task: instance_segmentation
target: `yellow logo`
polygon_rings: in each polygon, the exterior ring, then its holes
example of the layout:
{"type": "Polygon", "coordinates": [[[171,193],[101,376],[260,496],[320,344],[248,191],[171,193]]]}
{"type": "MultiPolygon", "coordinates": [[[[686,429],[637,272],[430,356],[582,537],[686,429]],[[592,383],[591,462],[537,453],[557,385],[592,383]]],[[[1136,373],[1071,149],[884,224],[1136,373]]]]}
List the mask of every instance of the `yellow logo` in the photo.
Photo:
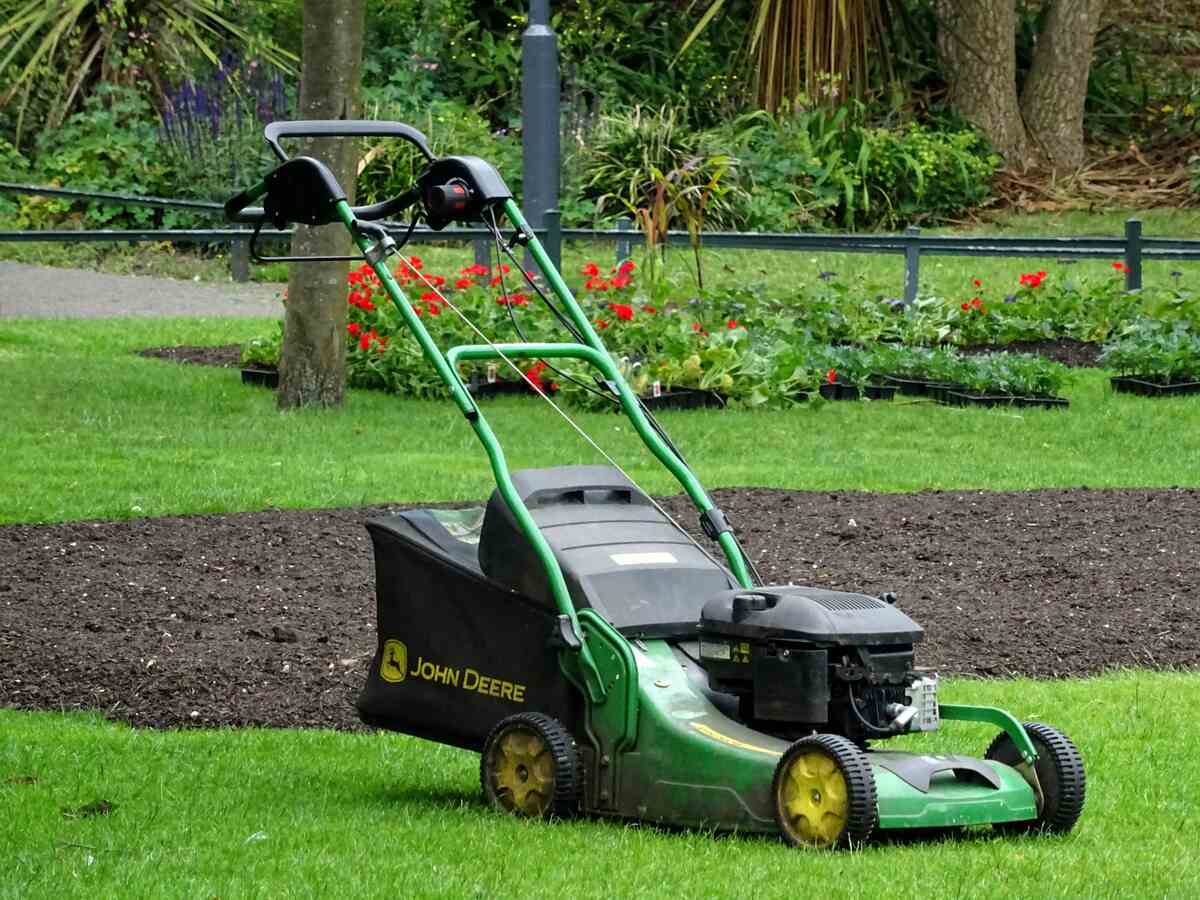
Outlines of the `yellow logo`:
{"type": "Polygon", "coordinates": [[[380,677],[385,681],[391,683],[397,683],[405,680],[407,669],[407,648],[403,642],[393,639],[388,639],[384,645],[380,666],[380,677]]]}

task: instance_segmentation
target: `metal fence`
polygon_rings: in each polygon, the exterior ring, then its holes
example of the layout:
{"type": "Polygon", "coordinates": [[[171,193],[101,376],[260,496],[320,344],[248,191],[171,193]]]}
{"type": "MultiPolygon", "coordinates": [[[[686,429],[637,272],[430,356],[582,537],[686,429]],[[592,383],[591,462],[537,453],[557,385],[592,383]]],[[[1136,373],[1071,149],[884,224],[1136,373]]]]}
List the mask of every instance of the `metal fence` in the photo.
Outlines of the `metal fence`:
{"type": "MultiPolygon", "coordinates": [[[[707,232],[702,236],[705,248],[904,255],[905,263],[904,299],[916,298],[922,256],[1054,257],[1061,259],[1120,259],[1124,264],[1126,290],[1141,289],[1144,261],[1173,260],[1200,260],[1200,240],[1144,237],[1139,219],[1128,219],[1121,237],[965,237],[922,234],[919,228],[909,228],[902,234],[802,234],[707,232]]],[[[223,243],[229,245],[232,277],[238,281],[249,280],[249,229],[240,226],[208,229],[0,230],[0,242],[134,242],[223,243]]],[[[536,229],[555,265],[559,264],[563,240],[613,243],[617,262],[630,257],[636,234],[626,220],[611,230],[562,228],[558,210],[545,211],[542,228],[536,229]]],[[[223,205],[216,203],[33,186],[0,182],[0,191],[118,204],[177,209],[223,216],[223,205]]],[[[448,228],[438,232],[418,226],[409,241],[420,243],[452,241],[474,242],[476,261],[488,263],[491,234],[482,228],[448,228]]],[[[291,230],[262,229],[263,239],[288,240],[291,230]]],[[[687,232],[668,232],[667,244],[686,245],[691,242],[687,232]]],[[[388,229],[397,235],[407,231],[407,226],[393,222],[388,229]]]]}

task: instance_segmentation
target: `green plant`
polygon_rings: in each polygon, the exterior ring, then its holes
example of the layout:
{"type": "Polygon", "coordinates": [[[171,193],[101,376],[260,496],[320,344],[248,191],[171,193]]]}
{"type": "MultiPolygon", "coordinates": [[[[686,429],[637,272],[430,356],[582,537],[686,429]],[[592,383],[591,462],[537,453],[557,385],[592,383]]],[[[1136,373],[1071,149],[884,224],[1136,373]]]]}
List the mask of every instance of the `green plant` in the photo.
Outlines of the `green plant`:
{"type": "Polygon", "coordinates": [[[283,337],[283,324],[281,319],[273,333],[267,336],[254,337],[242,344],[240,355],[240,364],[244,367],[258,366],[277,367],[279,363],[283,337]]]}
{"type": "Polygon", "coordinates": [[[1100,358],[1102,363],[1123,373],[1146,377],[1166,383],[1200,380],[1200,333],[1195,333],[1187,322],[1177,321],[1172,322],[1140,317],[1126,327],[1118,337],[1105,345],[1100,358]]]}

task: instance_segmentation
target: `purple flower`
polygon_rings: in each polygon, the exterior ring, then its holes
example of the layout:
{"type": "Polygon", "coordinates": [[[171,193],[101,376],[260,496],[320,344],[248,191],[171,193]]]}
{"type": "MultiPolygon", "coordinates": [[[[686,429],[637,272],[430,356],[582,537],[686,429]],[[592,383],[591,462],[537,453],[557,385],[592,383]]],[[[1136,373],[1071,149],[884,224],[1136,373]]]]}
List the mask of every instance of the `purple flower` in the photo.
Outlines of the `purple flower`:
{"type": "Polygon", "coordinates": [[[1015,294],[1009,294],[1003,298],[1003,303],[1010,304],[1016,302],[1018,298],[1015,294]]]}
{"type": "Polygon", "coordinates": [[[824,271],[818,274],[818,278],[824,281],[827,281],[833,277],[837,275],[837,273],[832,271],[824,271]]]}

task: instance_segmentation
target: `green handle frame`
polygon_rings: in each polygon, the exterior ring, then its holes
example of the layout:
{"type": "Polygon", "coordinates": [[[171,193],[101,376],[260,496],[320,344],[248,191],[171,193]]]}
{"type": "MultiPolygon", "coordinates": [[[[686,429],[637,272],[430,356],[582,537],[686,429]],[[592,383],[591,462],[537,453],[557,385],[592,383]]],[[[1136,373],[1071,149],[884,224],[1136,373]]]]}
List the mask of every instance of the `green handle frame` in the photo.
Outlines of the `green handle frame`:
{"type": "MultiPolygon", "coordinates": [[[[443,352],[432,339],[389,270],[383,254],[373,254],[370,238],[354,227],[356,219],[348,203],[340,201],[335,209],[374,271],[424,355],[450,391],[451,398],[469,422],[487,453],[498,490],[544,567],[559,614],[568,618],[576,636],[580,637],[578,663],[591,701],[602,702],[607,690],[585,639],[559,563],[515,488],[500,443],[457,373],[459,361],[498,358],[502,355],[512,359],[567,358],[583,360],[601,371],[615,387],[622,407],[644,443],[680,483],[701,514],[715,508],[696,477],[653,427],[600,339],[513,200],[507,200],[503,210],[518,229],[551,288],[587,344],[535,343],[461,346],[443,352]]],[[[718,541],[737,581],[745,588],[752,585],[747,563],[731,532],[718,534],[718,541]]]]}

